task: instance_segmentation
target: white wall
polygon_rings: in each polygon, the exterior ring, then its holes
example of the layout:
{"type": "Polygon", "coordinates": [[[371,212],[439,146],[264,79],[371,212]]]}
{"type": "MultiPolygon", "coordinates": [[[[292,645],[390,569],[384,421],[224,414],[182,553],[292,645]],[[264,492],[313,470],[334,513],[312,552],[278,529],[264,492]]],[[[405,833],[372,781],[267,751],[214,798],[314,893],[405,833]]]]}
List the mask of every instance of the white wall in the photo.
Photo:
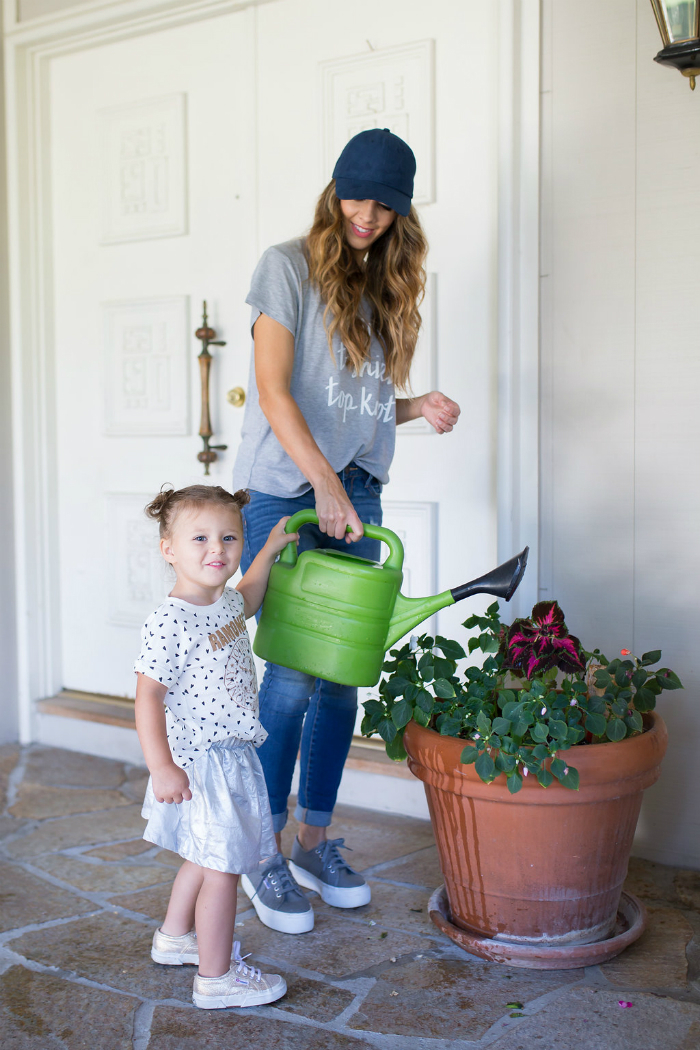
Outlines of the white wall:
{"type": "Polygon", "coordinates": [[[700,610],[700,484],[698,479],[700,359],[697,349],[697,249],[700,231],[700,92],[690,92],[687,79],[652,62],[661,45],[649,0],[587,0],[546,0],[543,11],[542,446],[541,593],[559,599],[570,627],[588,647],[599,646],[611,659],[625,646],[637,653],[661,647],[665,664],[678,672],[687,689],[665,694],[658,706],[669,727],[670,743],[659,783],[647,793],[636,843],[637,854],[668,863],[700,867],[700,820],[695,800],[700,790],[700,771],[696,759],[700,735],[700,670],[697,659],[697,623],[700,610]]]}

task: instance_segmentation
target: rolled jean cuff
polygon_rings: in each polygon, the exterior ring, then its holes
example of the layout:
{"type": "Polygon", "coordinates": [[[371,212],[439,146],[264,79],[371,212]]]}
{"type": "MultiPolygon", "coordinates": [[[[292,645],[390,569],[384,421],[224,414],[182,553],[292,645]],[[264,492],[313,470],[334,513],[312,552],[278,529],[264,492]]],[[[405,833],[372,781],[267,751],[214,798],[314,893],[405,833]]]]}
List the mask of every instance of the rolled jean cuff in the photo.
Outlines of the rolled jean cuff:
{"type": "Polygon", "coordinates": [[[273,831],[276,835],[281,832],[287,824],[288,816],[288,810],[285,809],[283,812],[276,814],[272,814],[272,823],[273,831]]]}
{"type": "MultiPolygon", "coordinates": [[[[308,825],[319,827],[329,827],[332,821],[332,812],[318,811],[302,807],[297,805],[295,811],[295,819],[308,825]]],[[[273,826],[275,819],[273,816],[273,826]]]]}

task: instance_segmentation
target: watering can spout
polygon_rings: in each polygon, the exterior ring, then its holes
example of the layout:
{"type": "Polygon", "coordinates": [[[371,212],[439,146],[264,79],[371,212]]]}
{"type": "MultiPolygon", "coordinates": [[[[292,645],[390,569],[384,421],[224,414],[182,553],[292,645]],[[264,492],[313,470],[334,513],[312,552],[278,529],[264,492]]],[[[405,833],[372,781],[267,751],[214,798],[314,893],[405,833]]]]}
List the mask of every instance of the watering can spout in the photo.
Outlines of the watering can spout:
{"type": "Polygon", "coordinates": [[[486,593],[502,598],[506,601],[510,601],[521,581],[526,567],[530,547],[526,547],[522,552],[490,572],[479,578],[452,589],[451,593],[455,602],[478,593],[486,593]]]}
{"type": "Polygon", "coordinates": [[[530,547],[526,547],[522,552],[495,569],[481,577],[432,597],[411,599],[398,593],[393,615],[390,621],[385,646],[387,650],[414,627],[440,609],[477,593],[488,593],[509,602],[523,578],[530,547]]]}

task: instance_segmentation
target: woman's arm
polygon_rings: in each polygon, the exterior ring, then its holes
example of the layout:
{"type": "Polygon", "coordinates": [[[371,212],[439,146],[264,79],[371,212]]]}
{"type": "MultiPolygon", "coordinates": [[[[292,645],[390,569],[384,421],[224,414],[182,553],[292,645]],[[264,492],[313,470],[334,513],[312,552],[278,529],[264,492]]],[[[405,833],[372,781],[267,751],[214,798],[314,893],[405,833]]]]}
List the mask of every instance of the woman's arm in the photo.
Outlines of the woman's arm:
{"type": "Polygon", "coordinates": [[[284,528],[289,519],[289,515],[281,519],[273,528],[265,544],[253,561],[236,588],[242,595],[244,600],[244,614],[246,619],[252,616],[257,612],[261,605],[267,588],[270,570],[278,553],[286,546],[289,541],[298,541],[298,533],[286,533],[284,528]]]}
{"type": "Polygon", "coordinates": [[[294,358],[294,337],[286,327],[262,313],[254,325],[255,369],[260,406],[279,442],[314,488],[320,531],[339,539],[346,535],[346,526],[350,526],[352,531],[345,536],[350,541],[356,541],[363,536],[363,527],[337,475],[319,448],[290,390],[294,358]]]}
{"type": "Polygon", "coordinates": [[[152,780],[154,794],[158,802],[177,803],[191,800],[192,796],[189,786],[189,780],[185,771],[174,762],[167,739],[164,700],[167,690],[166,686],[138,672],[135,707],[135,716],[137,733],[152,780]]]}
{"type": "Polygon", "coordinates": [[[396,400],[396,421],[398,425],[423,416],[431,424],[438,434],[450,432],[456,424],[461,411],[458,404],[439,391],[433,391],[413,398],[401,398],[396,400]]]}

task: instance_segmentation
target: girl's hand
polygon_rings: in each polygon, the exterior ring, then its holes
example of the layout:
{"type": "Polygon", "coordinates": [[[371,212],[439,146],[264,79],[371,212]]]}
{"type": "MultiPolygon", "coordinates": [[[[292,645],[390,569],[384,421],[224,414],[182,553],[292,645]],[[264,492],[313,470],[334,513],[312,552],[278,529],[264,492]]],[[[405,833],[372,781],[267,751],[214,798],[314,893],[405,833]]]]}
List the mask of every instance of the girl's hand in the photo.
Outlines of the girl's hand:
{"type": "Polygon", "coordinates": [[[269,553],[275,556],[282,551],[290,541],[298,542],[299,536],[298,532],[292,533],[285,532],[285,525],[290,520],[290,516],[285,516],[274,526],[270,533],[265,545],[269,553]]]}
{"type": "Polygon", "coordinates": [[[262,605],[269,579],[270,572],[277,556],[287,545],[291,541],[297,542],[299,537],[298,532],[290,533],[285,532],[284,526],[290,520],[290,516],[284,516],[272,529],[264,545],[257,555],[237,586],[237,590],[242,594],[244,602],[244,614],[247,619],[255,614],[262,605]]]}
{"type": "Polygon", "coordinates": [[[153,789],[155,797],[158,802],[173,803],[178,803],[191,800],[192,794],[189,785],[189,779],[185,771],[173,762],[167,765],[151,772],[153,789]]]}
{"type": "Polygon", "coordinates": [[[319,521],[319,527],[320,531],[339,540],[345,537],[347,543],[355,542],[363,537],[363,526],[348,496],[336,475],[332,475],[327,481],[315,487],[316,511],[319,521]],[[346,532],[348,524],[351,529],[350,533],[346,532]]]}
{"type": "Polygon", "coordinates": [[[431,424],[438,434],[451,432],[457,422],[461,411],[458,404],[439,391],[433,391],[424,396],[420,411],[421,415],[431,424]]]}

